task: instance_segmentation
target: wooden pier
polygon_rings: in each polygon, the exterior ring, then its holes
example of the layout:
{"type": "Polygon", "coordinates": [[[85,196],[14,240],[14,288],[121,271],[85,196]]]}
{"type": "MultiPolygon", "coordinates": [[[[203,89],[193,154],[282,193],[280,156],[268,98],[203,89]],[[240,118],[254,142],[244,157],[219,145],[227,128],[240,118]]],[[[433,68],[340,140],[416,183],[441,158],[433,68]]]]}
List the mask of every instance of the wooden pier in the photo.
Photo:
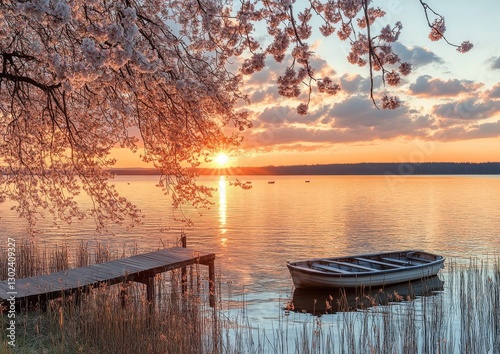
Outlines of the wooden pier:
{"type": "Polygon", "coordinates": [[[16,279],[14,286],[6,281],[0,281],[0,303],[14,299],[17,305],[43,302],[63,296],[81,292],[85,292],[92,288],[97,288],[103,284],[112,285],[130,281],[140,282],[147,286],[147,298],[150,303],[154,303],[155,285],[154,279],[157,274],[181,268],[185,276],[185,267],[196,264],[208,265],[210,307],[215,305],[215,253],[204,253],[181,247],[169,248],[103,263],[27,278],[16,279]]]}

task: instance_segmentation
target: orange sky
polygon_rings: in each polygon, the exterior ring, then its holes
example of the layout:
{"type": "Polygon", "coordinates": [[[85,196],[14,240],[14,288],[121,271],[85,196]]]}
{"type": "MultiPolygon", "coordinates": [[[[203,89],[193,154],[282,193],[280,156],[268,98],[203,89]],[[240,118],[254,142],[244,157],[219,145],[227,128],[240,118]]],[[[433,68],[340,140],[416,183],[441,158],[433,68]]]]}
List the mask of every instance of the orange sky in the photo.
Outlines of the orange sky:
{"type": "MultiPolygon", "coordinates": [[[[451,142],[445,143],[424,141],[390,142],[374,142],[370,144],[342,144],[332,149],[311,153],[289,152],[276,152],[241,154],[229,154],[228,167],[251,167],[305,164],[353,163],[366,162],[409,162],[413,163],[424,162],[496,162],[500,161],[499,155],[500,143],[498,138],[451,142]]],[[[138,155],[122,150],[115,150],[114,155],[118,157],[119,162],[115,167],[152,167],[142,163],[138,155]]],[[[215,163],[206,167],[219,167],[215,163]]]]}

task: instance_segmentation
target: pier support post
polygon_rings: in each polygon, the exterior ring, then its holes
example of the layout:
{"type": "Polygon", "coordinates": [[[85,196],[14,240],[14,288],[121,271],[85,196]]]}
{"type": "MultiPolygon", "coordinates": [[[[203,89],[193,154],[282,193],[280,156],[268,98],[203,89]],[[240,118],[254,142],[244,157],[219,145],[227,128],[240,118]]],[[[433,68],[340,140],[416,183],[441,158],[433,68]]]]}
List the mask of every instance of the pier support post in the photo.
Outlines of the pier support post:
{"type": "Polygon", "coordinates": [[[155,277],[153,276],[149,276],[146,281],[147,291],[147,300],[152,310],[154,308],[155,292],[155,277]]]}
{"type": "Polygon", "coordinates": [[[147,280],[147,298],[148,302],[153,302],[154,300],[154,292],[155,290],[154,277],[149,277],[147,280]]]}
{"type": "Polygon", "coordinates": [[[127,303],[128,295],[129,282],[126,279],[122,282],[120,292],[121,304],[123,310],[125,308],[127,303]]]}
{"type": "MultiPolygon", "coordinates": [[[[185,296],[187,293],[187,269],[186,267],[182,267],[181,270],[181,282],[182,294],[185,296]]],[[[181,241],[182,245],[183,248],[187,248],[187,238],[185,234],[184,233],[181,237],[181,241]]]]}
{"type": "Polygon", "coordinates": [[[215,262],[216,261],[212,260],[208,262],[209,272],[209,301],[210,307],[215,307],[215,262]]]}

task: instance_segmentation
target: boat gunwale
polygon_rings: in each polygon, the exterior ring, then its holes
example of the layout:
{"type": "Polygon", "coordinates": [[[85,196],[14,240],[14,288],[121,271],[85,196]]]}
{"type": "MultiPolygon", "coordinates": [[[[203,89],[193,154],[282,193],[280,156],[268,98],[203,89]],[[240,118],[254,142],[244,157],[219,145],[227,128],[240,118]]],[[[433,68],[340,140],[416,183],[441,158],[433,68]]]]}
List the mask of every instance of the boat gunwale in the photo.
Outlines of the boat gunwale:
{"type": "Polygon", "coordinates": [[[287,263],[287,266],[298,272],[307,274],[313,273],[325,277],[345,278],[348,277],[356,277],[361,278],[367,276],[376,275],[397,273],[401,273],[408,272],[423,268],[429,268],[435,265],[443,263],[444,259],[438,260],[433,263],[424,264],[420,265],[416,265],[403,268],[398,268],[386,270],[371,271],[359,272],[346,271],[347,273],[337,273],[324,271],[292,265],[287,263]]]}
{"type": "Polygon", "coordinates": [[[413,271],[423,268],[429,268],[438,265],[443,264],[446,259],[442,256],[427,252],[418,250],[408,250],[406,251],[398,251],[378,253],[336,257],[326,258],[316,258],[292,262],[288,261],[286,263],[288,268],[301,273],[310,274],[312,273],[324,277],[333,277],[337,278],[348,277],[367,277],[372,275],[389,274],[413,271]],[[373,269],[373,271],[353,271],[343,270],[350,273],[337,273],[319,270],[311,268],[305,267],[305,265],[299,265],[300,263],[311,262],[309,263],[319,262],[338,261],[357,258],[382,257],[391,254],[405,254],[410,253],[420,253],[430,255],[436,258],[435,260],[426,259],[428,262],[420,264],[410,264],[406,267],[402,267],[389,269],[373,269]]]}

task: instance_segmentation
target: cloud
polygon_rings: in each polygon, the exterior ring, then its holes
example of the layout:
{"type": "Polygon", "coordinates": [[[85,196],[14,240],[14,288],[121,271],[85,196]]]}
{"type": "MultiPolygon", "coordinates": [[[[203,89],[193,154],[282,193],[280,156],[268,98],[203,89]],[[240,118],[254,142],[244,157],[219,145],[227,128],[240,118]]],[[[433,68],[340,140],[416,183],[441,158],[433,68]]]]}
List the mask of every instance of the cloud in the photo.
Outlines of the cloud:
{"type": "Polygon", "coordinates": [[[335,119],[335,126],[343,128],[350,126],[372,126],[380,124],[381,120],[393,119],[402,115],[406,114],[406,109],[404,106],[397,110],[378,110],[373,104],[371,100],[363,96],[352,96],[334,105],[334,106],[330,112],[335,119]]]}
{"type": "Polygon", "coordinates": [[[244,146],[248,148],[267,147],[276,149],[280,146],[308,146],[309,150],[313,146],[324,149],[332,144],[343,143],[365,143],[380,139],[390,140],[400,137],[411,137],[428,138],[432,130],[437,128],[435,119],[429,115],[418,114],[404,106],[396,110],[377,110],[369,98],[362,96],[351,96],[332,106],[324,105],[319,109],[310,112],[308,116],[298,116],[294,108],[286,106],[267,108],[256,119],[255,129],[246,132],[244,146]]]}
{"type": "Polygon", "coordinates": [[[496,137],[500,135],[500,121],[494,122],[488,121],[481,123],[474,119],[486,118],[500,112],[500,101],[481,101],[477,99],[462,100],[434,106],[434,114],[427,114],[411,109],[404,104],[398,110],[377,110],[369,98],[362,96],[350,96],[332,106],[326,105],[317,110],[310,112],[309,116],[300,116],[296,114],[295,108],[286,106],[267,108],[256,118],[255,130],[246,131],[242,147],[248,149],[257,149],[263,151],[277,151],[300,152],[331,149],[340,144],[349,144],[356,143],[369,144],[378,140],[390,141],[396,139],[416,139],[442,141],[464,140],[496,137]],[[436,117],[447,118],[461,118],[459,119],[439,119],[436,117]]]}
{"type": "Polygon", "coordinates": [[[396,54],[398,54],[402,61],[411,63],[415,67],[420,67],[428,64],[435,63],[439,64],[444,63],[443,59],[436,55],[432,52],[422,47],[417,46],[412,48],[409,48],[398,42],[393,43],[393,49],[396,54]]]}
{"type": "Polygon", "coordinates": [[[489,61],[491,64],[491,69],[500,69],[500,57],[491,57],[489,61]]]}
{"type": "MultiPolygon", "coordinates": [[[[294,59],[291,54],[287,54],[281,63],[276,62],[272,56],[268,55],[265,61],[265,65],[263,69],[245,77],[245,84],[250,85],[260,85],[264,83],[270,83],[274,84],[278,77],[284,75],[286,68],[293,65],[294,59]]],[[[336,74],[327,61],[321,58],[312,56],[309,61],[310,66],[314,69],[314,75],[318,77],[327,76],[333,77],[336,74]]],[[[302,66],[295,63],[294,68],[297,70],[302,66]]]]}
{"type": "MultiPolygon", "coordinates": [[[[242,91],[249,96],[251,104],[266,103],[271,103],[284,98],[279,95],[277,81],[279,76],[284,76],[287,66],[293,64],[293,58],[289,53],[281,63],[276,62],[271,56],[267,56],[266,61],[266,65],[262,70],[244,77],[244,86],[242,91]]],[[[326,61],[320,58],[312,57],[309,62],[312,68],[314,68],[314,74],[316,78],[327,76],[333,78],[335,77],[335,72],[326,61]]],[[[299,85],[303,95],[307,94],[308,90],[304,85],[299,85]]],[[[297,71],[300,66],[296,64],[295,68],[297,71]]]]}
{"type": "Polygon", "coordinates": [[[500,98],[500,83],[498,83],[490,90],[485,93],[487,93],[487,97],[495,99],[498,98],[500,98]]]}
{"type": "Polygon", "coordinates": [[[435,114],[443,118],[447,118],[469,120],[486,119],[494,116],[500,112],[500,101],[494,100],[488,100],[482,101],[476,98],[469,98],[465,99],[434,106],[433,111],[435,114]]]}
{"type": "Polygon", "coordinates": [[[251,86],[264,84],[274,83],[281,72],[284,72],[285,68],[284,64],[276,63],[271,57],[267,57],[265,61],[265,65],[263,69],[252,74],[245,76],[245,85],[251,86]]]}
{"type": "Polygon", "coordinates": [[[266,103],[274,101],[275,102],[281,97],[278,93],[278,91],[276,85],[267,85],[269,86],[262,85],[260,89],[257,89],[257,88],[253,91],[251,91],[250,100],[251,104],[266,103]]]}
{"type": "Polygon", "coordinates": [[[437,134],[435,140],[446,141],[468,140],[473,139],[482,139],[500,137],[500,120],[495,122],[486,122],[481,124],[465,125],[466,124],[458,125],[454,125],[448,128],[440,130],[437,134]]]}
{"type": "Polygon", "coordinates": [[[299,115],[295,107],[285,106],[273,106],[265,109],[257,118],[258,122],[264,123],[268,125],[278,125],[294,123],[300,123],[305,124],[314,123],[322,113],[320,110],[311,113],[305,116],[299,115]]]}
{"type": "Polygon", "coordinates": [[[417,81],[409,86],[410,94],[428,97],[433,97],[454,96],[463,93],[476,90],[483,85],[469,80],[465,80],[451,79],[446,81],[438,78],[433,78],[428,75],[422,75],[415,80],[417,81]]]}
{"type": "Polygon", "coordinates": [[[500,121],[495,121],[497,122],[485,123],[479,125],[475,125],[469,130],[464,138],[471,139],[475,139],[495,137],[500,136],[500,121]]]}
{"type": "MultiPolygon", "coordinates": [[[[352,75],[348,74],[344,74],[340,79],[340,85],[343,92],[349,94],[362,92],[366,92],[366,93],[370,92],[370,78],[365,78],[357,74],[352,75]]],[[[382,85],[382,81],[380,76],[374,76],[374,89],[382,85]]]]}
{"type": "Polygon", "coordinates": [[[407,136],[420,137],[429,135],[429,129],[435,127],[435,121],[433,117],[420,115],[415,111],[409,109],[404,104],[399,108],[395,110],[379,110],[375,108],[371,100],[367,97],[353,96],[335,105],[330,112],[334,120],[333,127],[338,129],[345,130],[351,133],[360,135],[360,142],[363,139],[371,140],[376,139],[390,139],[402,136],[407,136]]]}

